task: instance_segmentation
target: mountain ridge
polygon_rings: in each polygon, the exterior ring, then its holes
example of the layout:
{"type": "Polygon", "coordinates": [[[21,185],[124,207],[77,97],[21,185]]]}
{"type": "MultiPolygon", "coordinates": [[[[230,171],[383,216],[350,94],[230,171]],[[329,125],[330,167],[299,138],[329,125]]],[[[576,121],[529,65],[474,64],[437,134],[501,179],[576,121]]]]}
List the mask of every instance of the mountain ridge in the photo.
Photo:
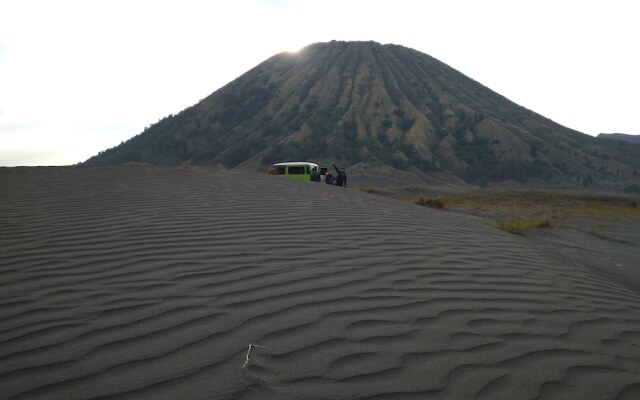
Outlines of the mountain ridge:
{"type": "Polygon", "coordinates": [[[640,144],[640,135],[635,135],[620,133],[601,133],[596,137],[602,139],[606,139],[617,140],[631,143],[640,144]]]}

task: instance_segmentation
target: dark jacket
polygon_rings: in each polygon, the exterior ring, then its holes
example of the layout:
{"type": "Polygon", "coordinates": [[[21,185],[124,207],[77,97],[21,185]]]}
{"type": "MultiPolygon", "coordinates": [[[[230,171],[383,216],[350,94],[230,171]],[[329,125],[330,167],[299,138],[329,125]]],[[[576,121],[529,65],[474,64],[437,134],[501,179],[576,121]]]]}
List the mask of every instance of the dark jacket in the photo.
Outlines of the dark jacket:
{"type": "Polygon", "coordinates": [[[337,173],[336,184],[338,186],[346,187],[347,185],[347,175],[345,170],[343,168],[342,170],[336,166],[334,162],[333,165],[337,173]]]}
{"type": "Polygon", "coordinates": [[[325,176],[325,183],[332,185],[334,185],[335,181],[335,179],[333,175],[329,173],[328,172],[325,176]]]}

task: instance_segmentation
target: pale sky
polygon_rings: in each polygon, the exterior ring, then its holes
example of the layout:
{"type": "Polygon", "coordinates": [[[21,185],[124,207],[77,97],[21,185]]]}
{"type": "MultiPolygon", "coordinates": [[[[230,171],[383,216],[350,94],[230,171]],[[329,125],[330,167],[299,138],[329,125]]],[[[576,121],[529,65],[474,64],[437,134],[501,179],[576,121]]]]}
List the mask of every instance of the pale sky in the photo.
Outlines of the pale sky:
{"type": "Polygon", "coordinates": [[[334,40],[372,40],[384,44],[399,44],[430,55],[515,102],[565,126],[594,136],[601,132],[640,134],[640,2],[629,0],[321,0],[171,0],[0,0],[0,166],[75,164],[136,135],[152,123],[192,105],[271,56],[283,51],[294,51],[309,44],[334,40]]]}

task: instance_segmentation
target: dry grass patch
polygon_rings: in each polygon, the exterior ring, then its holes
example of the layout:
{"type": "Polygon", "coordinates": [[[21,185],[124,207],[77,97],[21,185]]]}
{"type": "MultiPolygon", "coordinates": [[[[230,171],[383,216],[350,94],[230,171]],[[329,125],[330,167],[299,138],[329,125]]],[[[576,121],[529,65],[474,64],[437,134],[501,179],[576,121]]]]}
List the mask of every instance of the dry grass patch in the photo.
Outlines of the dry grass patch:
{"type": "Polygon", "coordinates": [[[586,234],[587,233],[602,239],[607,239],[609,236],[601,229],[597,227],[591,227],[590,229],[586,230],[586,234]]]}
{"type": "Polygon", "coordinates": [[[413,204],[414,204],[427,207],[439,209],[444,209],[445,207],[445,203],[443,199],[441,198],[434,198],[422,196],[419,197],[413,200],[413,204]]]}
{"type": "Polygon", "coordinates": [[[439,199],[447,205],[448,209],[464,211],[481,214],[486,213],[494,213],[518,217],[527,217],[536,216],[544,218],[551,218],[557,220],[569,220],[575,218],[603,218],[633,220],[640,221],[640,207],[637,199],[601,195],[538,193],[529,194],[523,193],[489,193],[484,195],[475,195],[443,197],[439,199]]]}
{"type": "Polygon", "coordinates": [[[602,230],[584,228],[603,220],[640,221],[640,199],[636,196],[614,194],[571,191],[489,191],[449,194],[429,194],[425,188],[408,187],[401,190],[390,190],[386,192],[371,188],[366,188],[361,190],[413,203],[422,206],[466,213],[483,218],[489,225],[508,232],[516,233],[534,229],[557,227],[580,230],[598,237],[608,237],[602,230]]]}
{"type": "Polygon", "coordinates": [[[512,233],[518,233],[533,229],[548,228],[553,227],[552,219],[535,217],[531,218],[521,217],[513,217],[504,221],[491,221],[490,225],[507,232],[512,233]]]}
{"type": "Polygon", "coordinates": [[[640,208],[636,207],[633,202],[600,202],[602,201],[585,204],[581,204],[571,207],[565,207],[562,213],[564,217],[568,219],[573,218],[620,219],[640,221],[640,208]]]}

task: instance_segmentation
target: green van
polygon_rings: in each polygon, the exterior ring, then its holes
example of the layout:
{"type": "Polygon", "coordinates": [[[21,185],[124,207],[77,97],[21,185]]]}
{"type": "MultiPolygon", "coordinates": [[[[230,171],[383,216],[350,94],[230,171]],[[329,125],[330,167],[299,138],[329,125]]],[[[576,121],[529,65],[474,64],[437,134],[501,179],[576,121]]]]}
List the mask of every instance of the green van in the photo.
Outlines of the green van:
{"type": "Polygon", "coordinates": [[[320,168],[317,164],[309,162],[283,162],[271,165],[268,170],[268,174],[289,176],[291,178],[308,181],[314,180],[319,182],[326,172],[328,168],[320,168]]]}

